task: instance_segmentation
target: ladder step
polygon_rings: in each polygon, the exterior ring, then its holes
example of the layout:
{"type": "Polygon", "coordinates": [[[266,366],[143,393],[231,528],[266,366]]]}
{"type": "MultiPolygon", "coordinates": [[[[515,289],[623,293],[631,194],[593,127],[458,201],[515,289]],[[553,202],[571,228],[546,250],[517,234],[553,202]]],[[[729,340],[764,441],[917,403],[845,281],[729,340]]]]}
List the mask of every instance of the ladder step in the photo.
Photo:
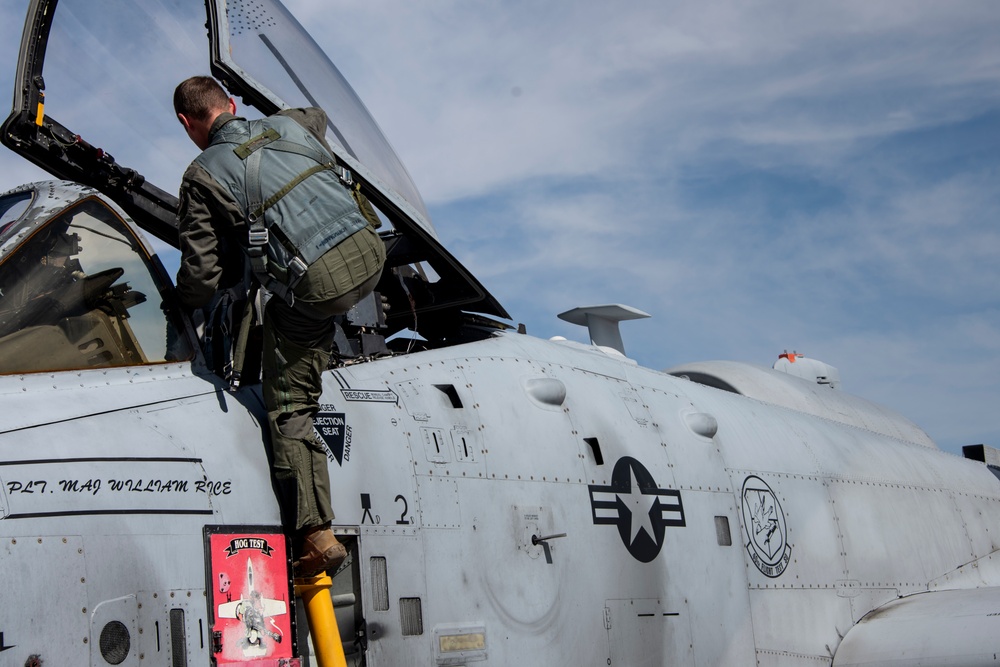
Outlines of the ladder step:
{"type": "Polygon", "coordinates": [[[340,608],[354,606],[356,602],[356,596],[352,593],[346,593],[348,594],[331,595],[332,603],[334,608],[340,608]]]}

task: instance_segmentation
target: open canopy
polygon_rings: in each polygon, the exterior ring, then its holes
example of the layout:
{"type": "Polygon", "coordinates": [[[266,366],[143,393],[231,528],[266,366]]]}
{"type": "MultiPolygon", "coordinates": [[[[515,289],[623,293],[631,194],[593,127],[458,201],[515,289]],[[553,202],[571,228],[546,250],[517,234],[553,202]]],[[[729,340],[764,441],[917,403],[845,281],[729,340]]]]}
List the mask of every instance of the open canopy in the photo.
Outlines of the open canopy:
{"type": "Polygon", "coordinates": [[[476,312],[508,318],[506,311],[440,243],[415,184],[367,109],[335,66],[278,0],[165,0],[139,3],[117,0],[32,0],[28,11],[15,82],[13,111],[2,128],[2,143],[58,177],[92,186],[114,199],[144,230],[176,247],[176,189],[181,173],[196,153],[174,118],[171,102],[173,88],[182,78],[210,71],[248,108],[242,110],[250,117],[268,114],[285,107],[322,106],[330,118],[327,137],[336,154],[392,227],[382,233],[389,252],[388,264],[401,286],[397,292],[387,289],[391,304],[389,325],[393,329],[412,327],[417,315],[427,311],[476,312]]]}

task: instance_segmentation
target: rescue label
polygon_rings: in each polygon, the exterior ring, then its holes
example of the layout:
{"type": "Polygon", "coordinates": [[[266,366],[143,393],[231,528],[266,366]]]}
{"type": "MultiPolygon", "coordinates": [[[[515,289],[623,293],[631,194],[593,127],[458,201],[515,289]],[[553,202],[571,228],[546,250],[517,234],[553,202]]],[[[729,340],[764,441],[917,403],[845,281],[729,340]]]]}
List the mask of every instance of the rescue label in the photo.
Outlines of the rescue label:
{"type": "Polygon", "coordinates": [[[395,392],[388,390],[369,390],[347,389],[342,389],[341,391],[345,399],[349,401],[360,402],[374,402],[397,403],[398,397],[395,392]]]}

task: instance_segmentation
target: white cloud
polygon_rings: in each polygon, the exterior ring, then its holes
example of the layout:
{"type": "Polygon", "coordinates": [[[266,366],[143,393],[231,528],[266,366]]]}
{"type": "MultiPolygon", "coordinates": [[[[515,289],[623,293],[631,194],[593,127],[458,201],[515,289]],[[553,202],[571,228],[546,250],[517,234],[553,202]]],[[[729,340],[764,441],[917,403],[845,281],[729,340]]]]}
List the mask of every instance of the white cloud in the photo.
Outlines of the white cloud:
{"type": "Polygon", "coordinates": [[[320,42],[329,52],[347,54],[346,71],[401,150],[429,202],[469,195],[531,175],[595,173],[601,166],[628,166],[638,136],[651,134],[671,151],[695,152],[708,143],[729,137],[752,145],[799,145],[805,152],[818,145],[841,144],[955,118],[955,87],[989,83],[997,80],[997,56],[989,26],[998,20],[986,3],[967,3],[942,10],[939,3],[847,3],[803,5],[783,2],[751,7],[738,3],[629,3],[627,8],[594,2],[552,3],[539,7],[438,2],[417,7],[401,2],[338,4],[333,12],[300,0],[289,5],[320,27],[320,42]],[[949,99],[907,100],[906,87],[929,85],[949,99]],[[336,28],[343,23],[360,26],[348,35],[336,28]],[[509,96],[514,86],[524,91],[520,97],[509,96]],[[878,99],[902,91],[898,99],[878,99]]]}

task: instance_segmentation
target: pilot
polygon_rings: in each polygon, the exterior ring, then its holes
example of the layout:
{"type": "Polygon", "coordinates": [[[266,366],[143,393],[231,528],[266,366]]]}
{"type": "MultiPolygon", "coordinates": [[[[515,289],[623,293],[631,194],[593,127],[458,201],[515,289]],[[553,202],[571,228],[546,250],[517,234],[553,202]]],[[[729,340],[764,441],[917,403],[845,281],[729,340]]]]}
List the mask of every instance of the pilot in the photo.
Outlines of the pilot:
{"type": "Polygon", "coordinates": [[[173,97],[175,113],[190,138],[202,151],[185,172],[180,189],[178,218],[181,260],[176,283],[181,304],[190,309],[207,306],[220,286],[228,261],[223,249],[233,242],[243,249],[256,280],[272,293],[264,311],[263,394],[267,410],[273,450],[273,471],[280,485],[295,486],[296,576],[308,577],[338,566],[347,554],[331,530],[332,512],[326,450],[312,424],[322,390],[321,373],[328,368],[335,328],[334,320],[375,289],[385,260],[385,248],[375,229],[379,220],[367,200],[344,185],[324,136],[328,116],[319,108],[289,109],[256,122],[237,117],[235,102],[213,78],[197,75],[178,84],[173,97]],[[321,255],[310,261],[308,252],[321,255]]]}

